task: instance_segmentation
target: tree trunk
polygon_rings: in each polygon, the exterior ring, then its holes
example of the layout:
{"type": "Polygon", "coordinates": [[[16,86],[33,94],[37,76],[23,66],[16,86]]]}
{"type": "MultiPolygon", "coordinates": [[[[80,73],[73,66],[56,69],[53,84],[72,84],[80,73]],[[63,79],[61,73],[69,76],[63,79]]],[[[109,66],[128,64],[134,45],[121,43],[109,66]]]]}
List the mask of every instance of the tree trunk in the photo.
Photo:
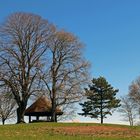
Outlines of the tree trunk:
{"type": "Polygon", "coordinates": [[[103,92],[101,91],[100,90],[101,98],[101,106],[100,110],[101,112],[101,124],[103,124],[103,94],[102,96],[103,92]]]}
{"type": "Polygon", "coordinates": [[[24,117],[26,106],[27,104],[24,102],[23,101],[17,109],[17,123],[26,123],[24,121],[24,117]]]}
{"type": "Polygon", "coordinates": [[[4,126],[5,122],[5,119],[2,119],[2,123],[4,126]]]}
{"type": "Polygon", "coordinates": [[[129,121],[130,122],[130,126],[133,126],[133,118],[132,114],[130,114],[129,121]]]}
{"type": "Polygon", "coordinates": [[[57,122],[57,115],[55,115],[55,122],[57,122]]]}
{"type": "Polygon", "coordinates": [[[51,122],[56,122],[56,106],[55,99],[52,99],[52,105],[51,118],[51,122]]]}
{"type": "MultiPolygon", "coordinates": [[[[51,98],[52,104],[51,117],[51,122],[56,122],[56,73],[54,71],[54,66],[52,72],[53,77],[53,81],[52,90],[52,100],[51,98]]],[[[54,60],[53,64],[54,63],[53,65],[55,65],[55,60],[54,60]]]]}
{"type": "Polygon", "coordinates": [[[101,124],[103,124],[103,116],[101,116],[101,124]]]}

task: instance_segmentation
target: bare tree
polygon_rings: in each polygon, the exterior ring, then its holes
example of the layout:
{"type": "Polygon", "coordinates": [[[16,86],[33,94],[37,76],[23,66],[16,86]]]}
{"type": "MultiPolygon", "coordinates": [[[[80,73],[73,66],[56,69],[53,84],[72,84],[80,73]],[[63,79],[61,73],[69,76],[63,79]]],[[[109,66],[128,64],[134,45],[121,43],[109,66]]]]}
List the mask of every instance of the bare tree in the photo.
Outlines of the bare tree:
{"type": "Polygon", "coordinates": [[[40,82],[39,77],[39,72],[43,65],[44,56],[47,48],[47,44],[46,43],[49,39],[51,35],[55,30],[55,28],[53,25],[49,24],[47,20],[42,19],[40,16],[32,14],[24,13],[14,13],[8,17],[4,24],[1,25],[0,30],[0,82],[1,86],[9,87],[15,99],[18,106],[17,111],[17,123],[24,122],[24,115],[28,100],[32,94],[33,94],[39,90],[39,86],[38,88],[40,82]]]}
{"type": "Polygon", "coordinates": [[[130,124],[130,126],[133,126],[134,124],[135,118],[136,120],[137,112],[136,107],[136,103],[132,102],[134,101],[128,96],[130,95],[126,95],[126,96],[121,98],[121,107],[117,110],[121,113],[121,117],[122,116],[124,121],[128,121],[130,124]]]}
{"type": "Polygon", "coordinates": [[[61,107],[64,105],[73,103],[79,101],[80,99],[83,95],[83,86],[87,81],[88,73],[87,71],[89,64],[83,57],[82,54],[82,49],[83,45],[80,42],[73,34],[63,31],[58,31],[52,37],[49,41],[49,45],[48,58],[47,63],[50,65],[47,65],[45,75],[41,76],[45,84],[47,91],[49,97],[52,103],[52,112],[51,121],[57,121],[56,119],[55,110],[57,106],[61,107]]]}
{"type": "Polygon", "coordinates": [[[135,100],[139,105],[140,103],[140,77],[137,78],[137,79],[133,81],[129,87],[129,94],[133,100],[135,100]]]}
{"type": "Polygon", "coordinates": [[[140,77],[137,78],[137,79],[133,81],[129,87],[129,95],[130,97],[133,101],[134,102],[137,104],[138,111],[139,117],[140,119],[140,77]]]}
{"type": "Polygon", "coordinates": [[[15,112],[16,108],[15,110],[16,103],[15,100],[10,97],[12,97],[11,93],[8,92],[4,90],[5,91],[1,91],[6,93],[1,93],[0,98],[0,119],[2,120],[2,124],[4,125],[6,120],[12,119],[15,118],[15,112]]]}

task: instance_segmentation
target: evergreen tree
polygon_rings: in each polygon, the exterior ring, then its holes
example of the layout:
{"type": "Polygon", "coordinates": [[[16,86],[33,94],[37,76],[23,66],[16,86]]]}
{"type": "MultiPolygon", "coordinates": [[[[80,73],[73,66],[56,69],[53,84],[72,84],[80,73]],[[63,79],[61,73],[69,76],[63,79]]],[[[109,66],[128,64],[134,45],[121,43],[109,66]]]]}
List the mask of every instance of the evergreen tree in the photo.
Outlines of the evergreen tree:
{"type": "Polygon", "coordinates": [[[103,119],[106,118],[107,115],[112,115],[112,110],[120,106],[120,100],[115,97],[117,92],[119,91],[118,89],[114,89],[106,80],[104,77],[100,77],[98,78],[93,78],[92,83],[92,85],[89,85],[89,89],[86,88],[85,90],[87,98],[87,101],[83,102],[85,103],[81,103],[79,104],[83,107],[82,108],[83,113],[79,113],[79,115],[88,116],[92,118],[99,118],[101,119],[101,123],[103,123],[103,119]]]}

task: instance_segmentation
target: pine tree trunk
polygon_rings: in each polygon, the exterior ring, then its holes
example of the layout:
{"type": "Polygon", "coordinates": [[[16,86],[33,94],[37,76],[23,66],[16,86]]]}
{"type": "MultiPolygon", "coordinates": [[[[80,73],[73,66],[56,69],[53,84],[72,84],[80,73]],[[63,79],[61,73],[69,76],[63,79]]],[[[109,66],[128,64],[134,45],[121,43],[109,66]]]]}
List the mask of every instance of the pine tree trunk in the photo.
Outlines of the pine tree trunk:
{"type": "Polygon", "coordinates": [[[100,90],[101,98],[101,111],[100,109],[101,113],[101,124],[103,124],[103,94],[102,96],[103,92],[101,91],[100,90]]]}
{"type": "Polygon", "coordinates": [[[101,124],[103,124],[103,116],[101,116],[101,124]]]}

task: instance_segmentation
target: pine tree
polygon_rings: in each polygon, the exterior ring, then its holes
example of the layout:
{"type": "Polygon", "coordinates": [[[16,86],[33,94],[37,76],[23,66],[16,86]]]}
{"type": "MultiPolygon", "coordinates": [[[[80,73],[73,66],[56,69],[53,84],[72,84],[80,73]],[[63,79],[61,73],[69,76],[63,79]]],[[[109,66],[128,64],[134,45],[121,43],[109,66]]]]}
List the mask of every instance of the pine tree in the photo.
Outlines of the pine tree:
{"type": "Polygon", "coordinates": [[[79,115],[88,116],[92,118],[99,118],[101,119],[101,123],[103,123],[103,119],[106,118],[107,115],[112,115],[112,110],[120,106],[120,100],[116,98],[116,94],[119,90],[118,89],[114,89],[106,80],[104,77],[100,77],[98,78],[93,78],[92,83],[92,85],[89,85],[89,89],[86,88],[85,90],[87,98],[87,101],[83,102],[85,103],[81,103],[79,104],[83,107],[82,108],[83,113],[78,113],[79,115]]]}

